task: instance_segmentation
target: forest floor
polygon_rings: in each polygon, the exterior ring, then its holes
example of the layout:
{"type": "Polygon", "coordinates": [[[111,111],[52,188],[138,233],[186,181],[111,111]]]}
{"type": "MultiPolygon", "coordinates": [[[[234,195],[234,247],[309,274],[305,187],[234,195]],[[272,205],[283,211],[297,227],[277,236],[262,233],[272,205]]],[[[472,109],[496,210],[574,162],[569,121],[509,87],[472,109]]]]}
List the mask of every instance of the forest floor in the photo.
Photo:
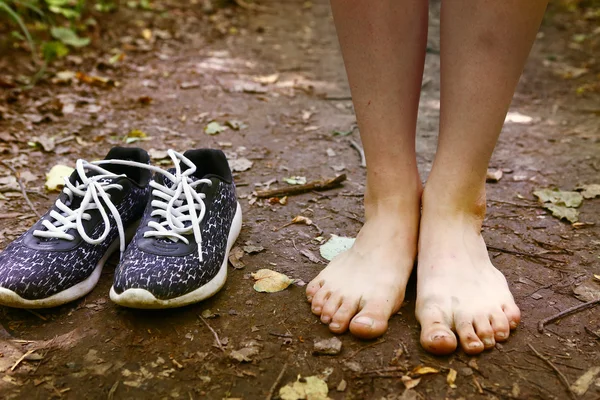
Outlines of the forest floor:
{"type": "MultiPolygon", "coordinates": [[[[170,0],[167,12],[120,10],[104,20],[92,47],[53,65],[47,78],[29,91],[11,87],[14,76],[30,73],[25,53],[12,50],[0,56],[0,154],[18,172],[37,211],[44,213],[56,196],[44,190],[45,174],[56,164],[73,165],[77,158],[100,159],[126,136],[145,133],[147,139],[133,143],[148,150],[161,166],[161,149],[222,148],[238,169],[235,176],[245,218],[238,244],[253,254],[243,254],[244,268],[230,268],[227,286],[211,299],[189,307],[165,311],[137,311],[116,306],[107,298],[117,257],[104,269],[98,286],[85,298],[59,308],[33,311],[0,308],[0,396],[5,399],[174,399],[277,398],[280,388],[302,377],[314,376],[326,382],[331,399],[493,398],[592,399],[600,398],[600,312],[592,308],[548,324],[543,333],[538,330],[540,320],[600,296],[600,236],[600,198],[584,199],[577,224],[555,219],[533,196],[533,191],[544,188],[577,189],[579,185],[600,184],[600,61],[598,20],[550,9],[529,59],[490,167],[505,172],[498,182],[488,184],[488,212],[483,231],[494,263],[506,276],[523,315],[522,322],[509,341],[474,358],[459,350],[449,357],[433,357],[419,346],[419,327],[414,315],[415,281],[410,282],[406,302],[381,339],[363,342],[347,334],[339,336],[344,346],[337,356],[313,355],[314,342],[334,337],[311,312],[302,287],[326,265],[319,255],[321,240],[333,234],[354,238],[361,225],[365,170],[351,141],[360,141],[328,1],[265,1],[253,9],[239,7],[211,10],[197,2],[170,0]],[[288,186],[284,179],[296,175],[311,180],[332,178],[343,172],[348,178],[340,188],[287,197],[287,204],[254,198],[255,190],[288,186]],[[264,267],[298,280],[286,290],[269,294],[255,292],[250,274],[264,267]],[[213,120],[224,126],[229,121],[242,121],[245,126],[208,136],[204,127],[213,120]],[[277,230],[300,214],[319,226],[293,225],[277,230]],[[254,349],[246,362],[236,361],[236,351],[247,345],[254,349]],[[446,380],[451,369],[458,372],[453,386],[446,380]],[[109,59],[121,51],[126,55],[114,64],[109,59]]],[[[439,4],[433,1],[417,138],[419,167],[426,178],[436,149],[439,106],[439,4]]],[[[12,172],[3,165],[0,169],[0,247],[4,247],[38,219],[22,197],[12,172]]]]}

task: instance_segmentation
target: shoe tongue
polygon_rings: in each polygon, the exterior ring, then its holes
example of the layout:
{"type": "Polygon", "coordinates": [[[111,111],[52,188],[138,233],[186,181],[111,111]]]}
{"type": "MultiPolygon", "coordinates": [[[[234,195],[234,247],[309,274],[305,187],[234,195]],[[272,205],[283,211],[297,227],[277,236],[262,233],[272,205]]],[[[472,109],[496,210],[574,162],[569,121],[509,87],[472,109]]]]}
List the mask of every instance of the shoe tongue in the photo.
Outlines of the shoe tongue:
{"type": "MultiPolygon", "coordinates": [[[[157,181],[157,183],[162,184],[168,188],[171,189],[175,186],[175,182],[170,179],[166,176],[162,174],[156,174],[159,175],[155,178],[157,181]]],[[[194,182],[200,179],[193,175],[189,175],[187,178],[191,180],[191,182],[194,182]]],[[[171,168],[166,171],[173,175],[176,175],[176,170],[175,168],[171,168]]],[[[183,172],[188,169],[186,168],[182,165],[182,172],[183,172]]]]}

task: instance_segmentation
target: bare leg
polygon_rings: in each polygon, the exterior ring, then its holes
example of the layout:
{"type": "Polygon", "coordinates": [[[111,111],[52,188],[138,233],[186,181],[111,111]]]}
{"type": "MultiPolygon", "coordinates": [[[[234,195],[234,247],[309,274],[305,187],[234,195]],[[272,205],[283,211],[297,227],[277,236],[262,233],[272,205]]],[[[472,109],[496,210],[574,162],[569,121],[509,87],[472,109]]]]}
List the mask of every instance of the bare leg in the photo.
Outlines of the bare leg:
{"type": "Polygon", "coordinates": [[[331,0],[333,12],[345,62],[368,166],[365,200],[366,222],[358,235],[355,245],[350,250],[336,258],[307,286],[307,296],[312,305],[312,309],[333,332],[340,333],[350,329],[356,336],[367,338],[379,336],[386,331],[389,317],[400,309],[404,297],[405,289],[416,255],[421,192],[422,188],[417,169],[415,151],[415,132],[426,45],[428,5],[426,0],[382,0],[371,2],[360,0],[331,0]]]}
{"type": "Polygon", "coordinates": [[[484,241],[480,233],[485,212],[485,180],[486,170],[517,83],[547,4],[546,0],[483,0],[479,1],[455,0],[442,2],[441,31],[441,104],[440,135],[437,156],[423,195],[423,213],[420,224],[418,286],[416,312],[422,328],[421,342],[425,349],[436,354],[446,354],[456,350],[457,343],[456,333],[463,349],[470,354],[478,353],[506,339],[519,322],[520,312],[513,299],[504,276],[491,264],[484,241]]]}

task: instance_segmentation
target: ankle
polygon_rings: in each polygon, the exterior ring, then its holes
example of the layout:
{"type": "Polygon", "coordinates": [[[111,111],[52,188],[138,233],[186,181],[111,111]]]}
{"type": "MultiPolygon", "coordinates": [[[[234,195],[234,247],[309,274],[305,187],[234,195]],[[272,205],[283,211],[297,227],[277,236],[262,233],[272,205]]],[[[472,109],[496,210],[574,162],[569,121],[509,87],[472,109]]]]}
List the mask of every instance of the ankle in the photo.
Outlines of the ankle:
{"type": "Polygon", "coordinates": [[[476,189],[466,190],[449,185],[436,185],[428,182],[423,192],[421,201],[423,209],[423,214],[434,214],[438,217],[452,217],[473,219],[480,226],[486,214],[486,199],[485,186],[476,189]]]}
{"type": "Polygon", "coordinates": [[[413,216],[418,219],[420,213],[421,199],[423,187],[419,180],[410,185],[403,185],[399,191],[390,186],[387,191],[383,191],[371,190],[370,186],[367,187],[364,200],[365,214],[367,220],[374,219],[379,217],[388,218],[392,215],[400,215],[413,216]]]}

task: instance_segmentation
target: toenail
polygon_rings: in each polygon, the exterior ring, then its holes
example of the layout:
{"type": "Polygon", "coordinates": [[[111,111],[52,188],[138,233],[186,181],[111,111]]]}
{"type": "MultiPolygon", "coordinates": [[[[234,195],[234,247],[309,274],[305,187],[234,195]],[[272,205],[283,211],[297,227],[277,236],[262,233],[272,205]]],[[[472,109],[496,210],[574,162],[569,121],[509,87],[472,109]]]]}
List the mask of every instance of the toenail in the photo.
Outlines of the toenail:
{"type": "Polygon", "coordinates": [[[489,338],[485,338],[484,340],[483,338],[483,342],[485,346],[489,347],[495,345],[494,340],[493,340],[489,338]]]}
{"type": "Polygon", "coordinates": [[[323,323],[327,324],[330,322],[331,318],[328,316],[323,316],[322,319],[321,319],[323,323]]]}
{"type": "Polygon", "coordinates": [[[431,341],[433,342],[444,339],[448,337],[446,334],[435,334],[431,336],[431,341]]]}
{"type": "Polygon", "coordinates": [[[311,302],[313,298],[312,296],[308,296],[307,299],[310,303],[311,302]]]}
{"type": "Polygon", "coordinates": [[[315,307],[314,306],[313,311],[318,313],[321,312],[321,308],[319,307],[315,307]]]}
{"type": "Polygon", "coordinates": [[[481,343],[479,342],[472,342],[468,344],[468,347],[471,348],[477,348],[481,347],[481,343]]]}
{"type": "Polygon", "coordinates": [[[507,337],[506,333],[504,332],[497,332],[496,335],[498,338],[503,339],[507,337]]]}
{"type": "Polygon", "coordinates": [[[374,323],[373,319],[363,316],[355,319],[354,322],[360,324],[368,326],[372,326],[374,323]]]}
{"type": "Polygon", "coordinates": [[[518,325],[518,323],[514,321],[512,321],[510,322],[510,326],[512,329],[516,329],[518,325]]]}
{"type": "Polygon", "coordinates": [[[338,330],[342,327],[337,323],[334,322],[330,324],[329,327],[334,330],[338,330]]]}

